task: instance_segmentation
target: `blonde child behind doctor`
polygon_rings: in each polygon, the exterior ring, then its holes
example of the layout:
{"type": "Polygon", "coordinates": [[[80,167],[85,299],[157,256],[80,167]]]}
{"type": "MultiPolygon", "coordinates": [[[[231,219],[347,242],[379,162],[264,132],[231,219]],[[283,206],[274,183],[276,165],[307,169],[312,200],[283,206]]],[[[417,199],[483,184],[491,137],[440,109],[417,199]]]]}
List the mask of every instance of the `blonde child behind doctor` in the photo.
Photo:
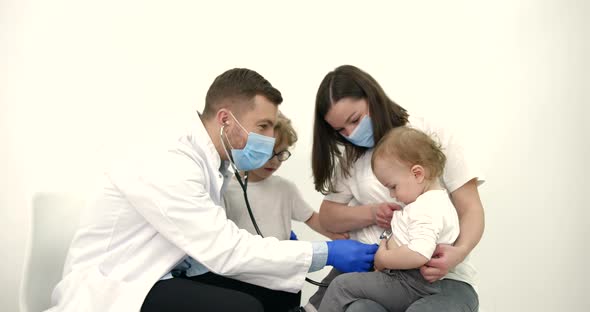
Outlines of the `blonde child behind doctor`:
{"type": "MultiPolygon", "coordinates": [[[[332,239],[348,239],[348,234],[338,234],[327,231],[320,225],[319,216],[303,198],[300,192],[294,183],[284,178],[274,174],[291,155],[290,149],[297,140],[297,135],[289,120],[280,111],[274,128],[275,140],[276,138],[273,154],[263,167],[249,171],[247,189],[248,196],[254,216],[262,234],[267,237],[275,237],[282,241],[290,239],[292,220],[303,222],[315,231],[332,239]]],[[[234,178],[229,184],[224,195],[224,202],[228,219],[232,220],[238,227],[246,230],[253,234],[257,234],[247,211],[240,185],[234,178]]]]}

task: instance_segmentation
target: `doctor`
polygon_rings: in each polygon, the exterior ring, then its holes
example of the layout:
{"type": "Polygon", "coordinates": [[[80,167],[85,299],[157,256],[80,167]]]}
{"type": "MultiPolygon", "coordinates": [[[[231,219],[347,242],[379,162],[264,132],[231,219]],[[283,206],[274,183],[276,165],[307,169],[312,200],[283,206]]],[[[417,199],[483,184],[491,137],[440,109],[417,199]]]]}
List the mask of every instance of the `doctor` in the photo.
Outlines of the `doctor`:
{"type": "Polygon", "coordinates": [[[325,242],[283,241],[251,235],[227,219],[221,204],[221,195],[232,173],[227,169],[231,162],[240,170],[251,170],[261,166],[270,158],[274,144],[273,127],[282,98],[280,92],[258,73],[247,69],[232,69],[217,77],[207,92],[205,108],[188,133],[180,138],[172,147],[133,161],[106,173],[101,189],[82,215],[80,227],[71,244],[65,266],[63,278],[53,291],[51,311],[285,311],[299,304],[285,299],[302,288],[306,274],[330,265],[342,271],[366,271],[371,267],[376,247],[349,240],[325,242]]]}

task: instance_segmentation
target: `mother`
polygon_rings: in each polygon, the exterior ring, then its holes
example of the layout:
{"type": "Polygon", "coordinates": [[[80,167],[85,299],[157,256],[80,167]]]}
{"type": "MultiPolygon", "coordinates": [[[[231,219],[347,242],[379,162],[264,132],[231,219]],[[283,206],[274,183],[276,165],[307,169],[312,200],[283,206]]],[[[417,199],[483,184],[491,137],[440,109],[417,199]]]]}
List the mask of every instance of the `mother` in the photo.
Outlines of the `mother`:
{"type": "MultiPolygon", "coordinates": [[[[446,311],[478,311],[478,297],[473,288],[476,272],[469,262],[469,253],[478,243],[484,231],[484,212],[477,188],[483,181],[464,154],[462,146],[453,135],[443,128],[426,120],[408,114],[406,110],[388,98],[382,88],[370,75],[356,67],[344,65],[327,74],[321,83],[316,98],[312,160],[315,189],[326,195],[320,207],[320,219],[324,227],[333,232],[351,232],[351,238],[367,243],[377,243],[384,228],[389,228],[393,210],[400,208],[389,196],[389,190],[380,184],[372,172],[370,163],[373,146],[392,128],[405,125],[424,131],[439,140],[447,158],[447,162],[441,184],[446,188],[459,215],[461,233],[454,245],[439,245],[431,261],[421,268],[421,272],[426,280],[433,281],[443,278],[441,293],[423,298],[408,308],[407,312],[446,311]]],[[[347,311],[385,311],[373,302],[358,301],[350,306],[347,311]]]]}

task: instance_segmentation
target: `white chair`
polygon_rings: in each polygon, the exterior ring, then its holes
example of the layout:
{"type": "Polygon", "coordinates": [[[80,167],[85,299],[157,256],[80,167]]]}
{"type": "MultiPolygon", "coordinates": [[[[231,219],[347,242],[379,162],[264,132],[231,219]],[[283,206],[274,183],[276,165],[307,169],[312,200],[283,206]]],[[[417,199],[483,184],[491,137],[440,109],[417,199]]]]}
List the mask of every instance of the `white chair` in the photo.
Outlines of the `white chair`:
{"type": "Polygon", "coordinates": [[[84,205],[83,201],[79,198],[70,194],[58,193],[39,193],[34,196],[32,204],[31,230],[25,260],[25,264],[20,295],[20,312],[37,312],[42,311],[50,307],[51,294],[55,286],[61,279],[66,255],[71,241],[78,225],[80,212],[84,205]]]}

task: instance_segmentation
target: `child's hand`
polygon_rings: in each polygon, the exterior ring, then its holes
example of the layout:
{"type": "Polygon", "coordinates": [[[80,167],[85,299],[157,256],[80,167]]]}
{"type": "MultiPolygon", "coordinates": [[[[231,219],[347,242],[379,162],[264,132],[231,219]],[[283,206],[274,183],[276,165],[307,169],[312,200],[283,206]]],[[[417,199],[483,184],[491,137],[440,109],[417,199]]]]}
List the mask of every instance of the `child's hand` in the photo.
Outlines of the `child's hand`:
{"type": "Polygon", "coordinates": [[[393,216],[393,211],[398,210],[402,207],[394,203],[380,203],[375,208],[375,222],[379,227],[387,229],[391,227],[391,220],[393,216]]]}
{"type": "Polygon", "coordinates": [[[326,232],[326,236],[333,240],[349,239],[350,238],[349,233],[345,232],[344,233],[340,233],[326,232]]]}
{"type": "Polygon", "coordinates": [[[387,249],[388,251],[387,244],[387,240],[383,238],[380,243],[379,247],[375,255],[374,262],[374,267],[376,271],[381,271],[385,269],[386,269],[384,265],[384,260],[387,255],[386,254],[387,249]]]}

